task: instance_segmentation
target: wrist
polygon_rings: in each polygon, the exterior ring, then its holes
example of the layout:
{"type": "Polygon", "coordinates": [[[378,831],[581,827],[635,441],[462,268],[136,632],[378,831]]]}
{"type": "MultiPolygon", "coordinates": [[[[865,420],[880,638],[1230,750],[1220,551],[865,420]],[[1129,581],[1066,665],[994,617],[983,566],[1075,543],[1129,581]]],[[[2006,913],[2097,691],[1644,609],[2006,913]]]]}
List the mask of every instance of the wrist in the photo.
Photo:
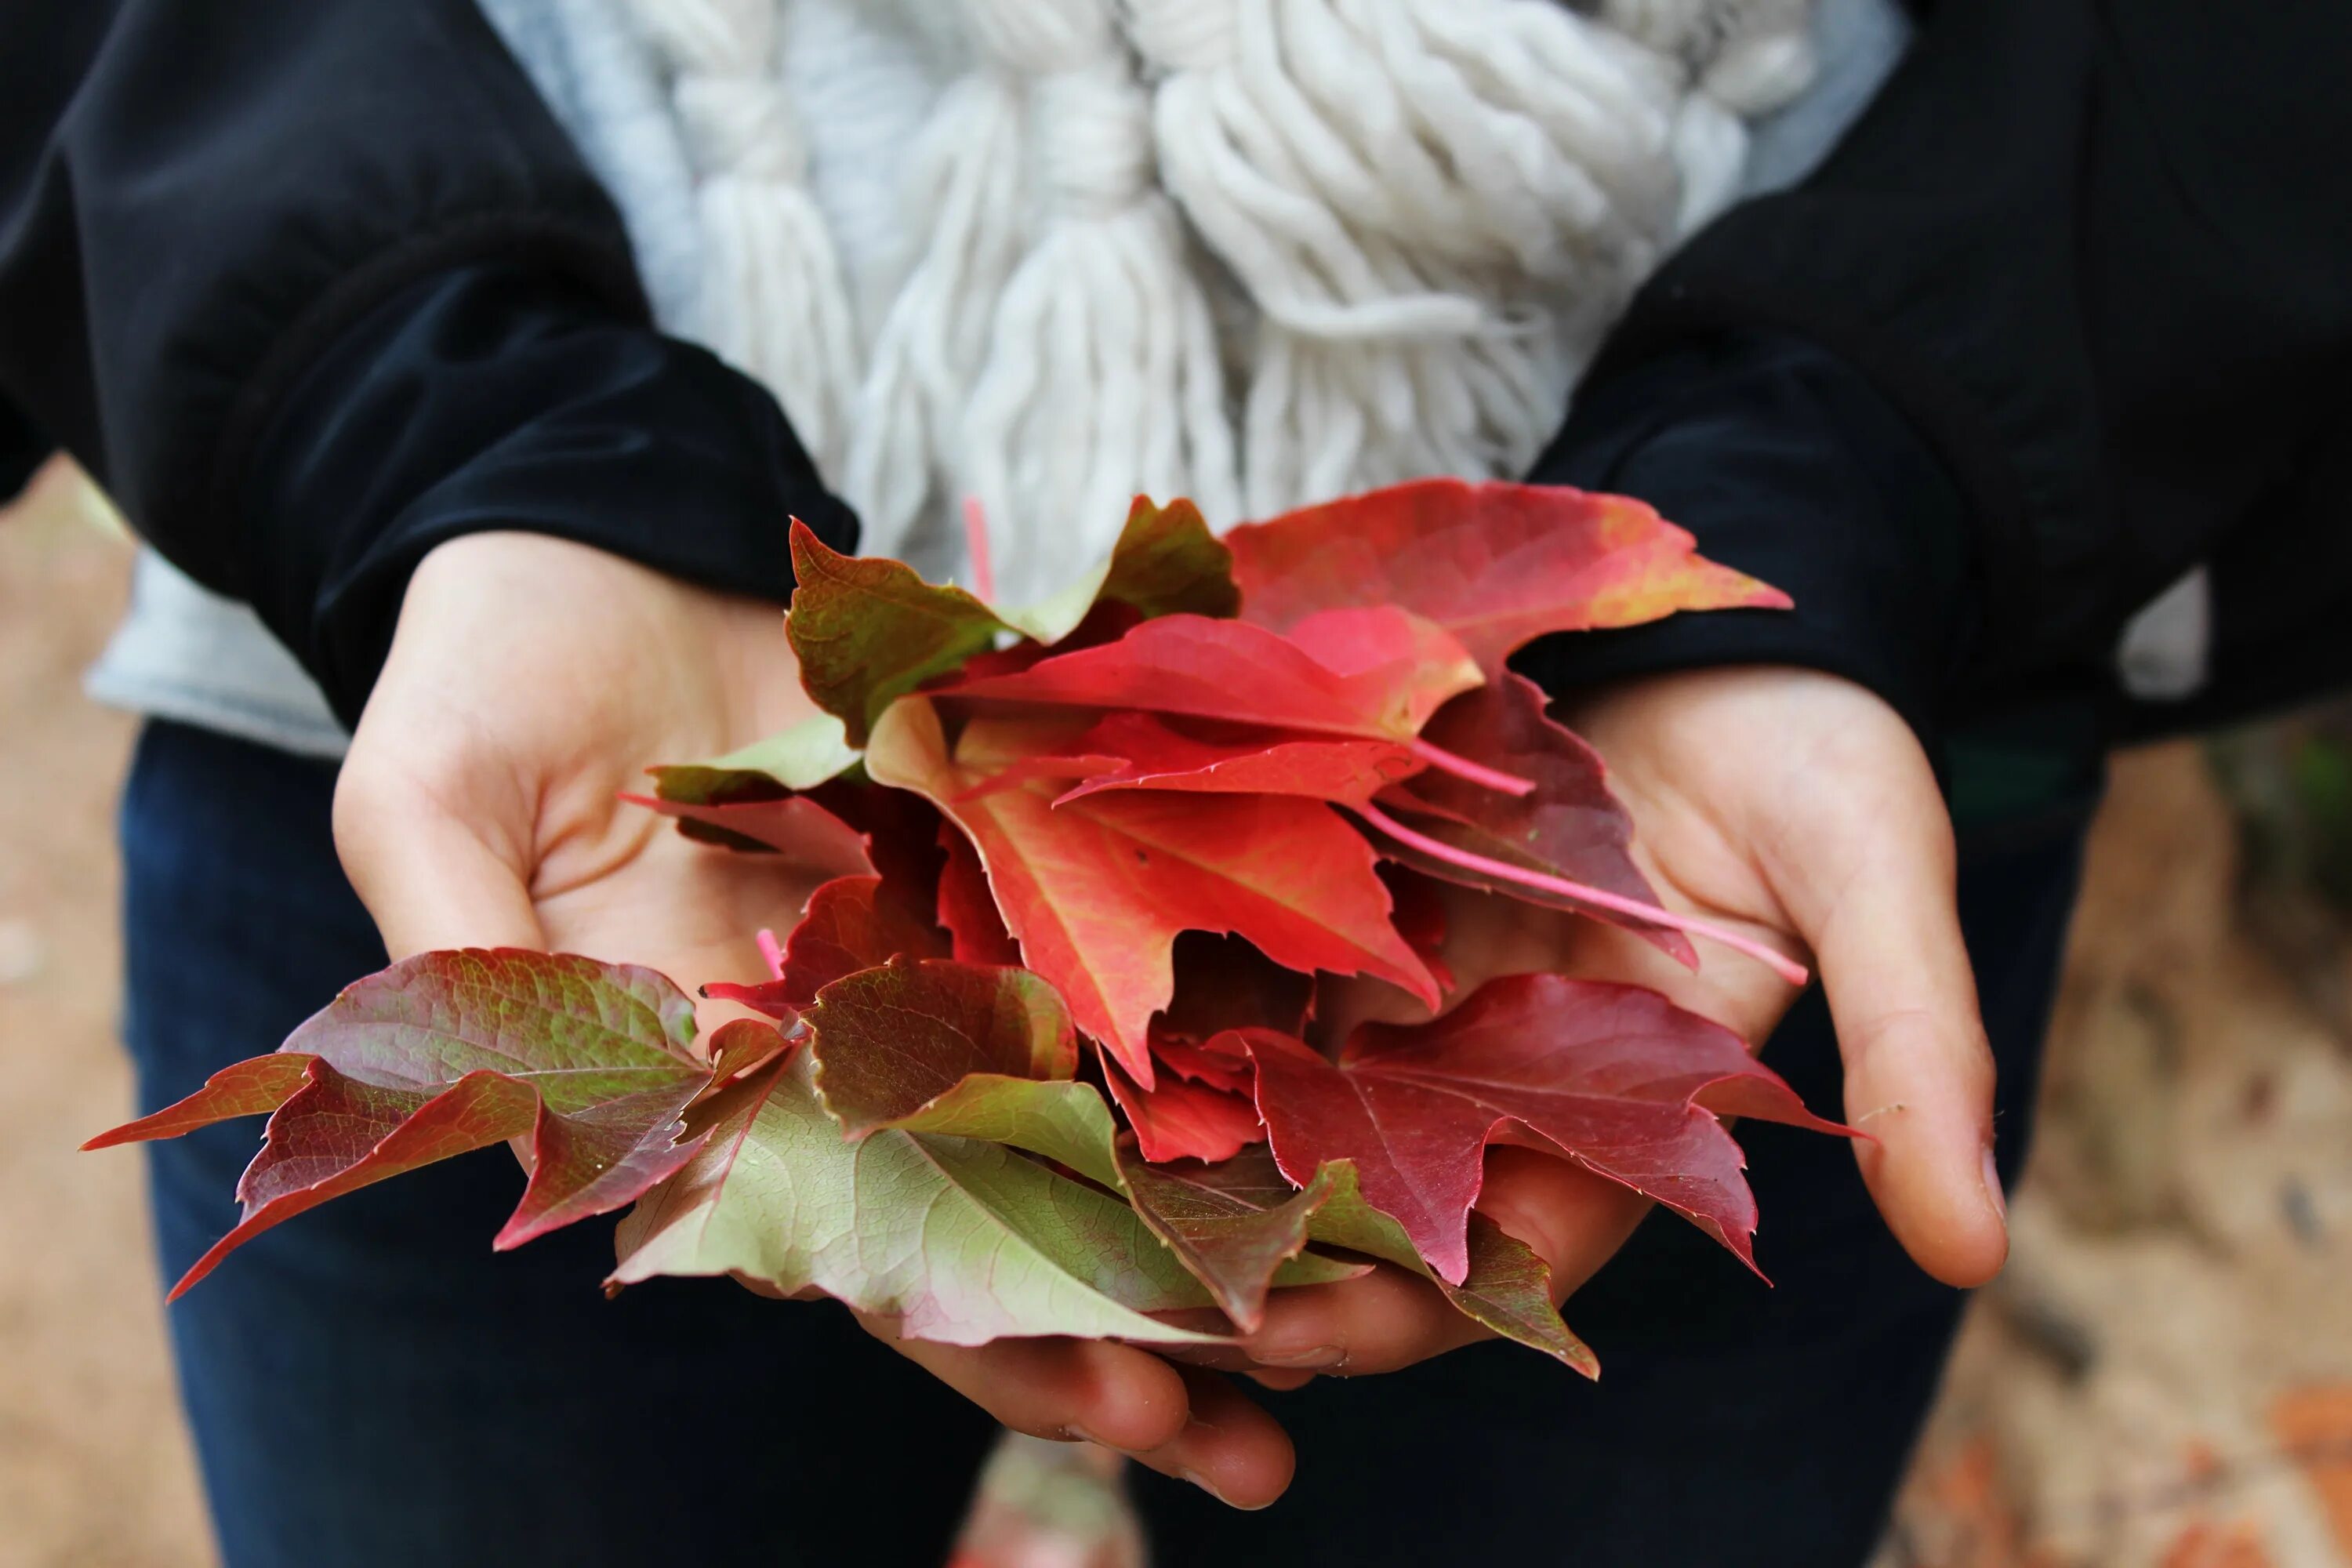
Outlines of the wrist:
{"type": "Polygon", "coordinates": [[[1723,611],[1621,630],[1550,637],[1523,653],[1520,666],[1556,696],[1590,686],[1671,671],[1737,665],[1790,665],[1832,673],[1876,692],[1927,740],[1968,637],[1973,595],[1964,510],[1958,492],[1924,442],[1859,373],[1813,345],[1779,334],[1743,331],[1661,354],[1587,390],[1568,426],[1536,467],[1534,479],[1634,494],[1696,535],[1705,554],[1761,578],[1791,595],[1793,611],[1723,611]]]}
{"type": "Polygon", "coordinates": [[[416,284],[352,328],[320,356],[289,396],[248,469],[245,512],[252,521],[250,602],[317,679],[345,722],[353,721],[383,666],[418,566],[449,542],[487,532],[527,532],[590,546],[713,590],[782,602],[791,585],[785,520],[798,514],[837,547],[854,547],[856,521],[824,489],[770,395],[702,350],[663,336],[563,280],[513,265],[460,268],[416,284]]]}

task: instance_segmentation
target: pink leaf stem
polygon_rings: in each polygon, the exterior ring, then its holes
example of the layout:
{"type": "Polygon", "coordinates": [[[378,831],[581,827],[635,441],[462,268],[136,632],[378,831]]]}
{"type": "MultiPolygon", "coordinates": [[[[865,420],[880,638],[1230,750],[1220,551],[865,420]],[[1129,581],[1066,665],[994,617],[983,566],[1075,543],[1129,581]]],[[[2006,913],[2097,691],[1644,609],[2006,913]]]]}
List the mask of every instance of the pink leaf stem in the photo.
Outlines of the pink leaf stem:
{"type": "Polygon", "coordinates": [[[1807,969],[1759,942],[1706,921],[1672,912],[1662,908],[1562,878],[1523,868],[1463,850],[1406,826],[1368,802],[1352,808],[1376,829],[1417,850],[1495,879],[1510,881],[1570,898],[1602,909],[1713,940],[1767,964],[1790,984],[1801,986],[1811,979],[1807,969]]]}

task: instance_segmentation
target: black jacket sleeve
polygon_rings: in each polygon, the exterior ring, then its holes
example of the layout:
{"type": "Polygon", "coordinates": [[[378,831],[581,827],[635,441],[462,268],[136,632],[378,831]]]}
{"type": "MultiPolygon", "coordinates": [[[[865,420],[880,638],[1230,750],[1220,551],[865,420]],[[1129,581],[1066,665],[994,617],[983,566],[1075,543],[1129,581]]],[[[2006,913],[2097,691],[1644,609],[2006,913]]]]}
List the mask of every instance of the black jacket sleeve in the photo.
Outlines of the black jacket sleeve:
{"type": "Polygon", "coordinates": [[[1784,332],[1742,328],[1686,341],[1600,380],[1580,396],[1569,425],[1536,467],[1536,480],[1639,496],[1697,532],[1708,555],[1774,584],[1795,600],[1795,611],[1737,610],[1683,616],[1620,632],[1551,637],[1529,647],[1518,663],[1548,689],[1709,665],[1779,663],[1826,670],[1867,686],[1887,699],[1923,735],[1934,735],[1943,692],[1972,639],[1976,605],[1965,513],[1956,484],[1913,426],[1851,365],[1811,342],[1784,332]]]}
{"type": "Polygon", "coordinates": [[[1948,0],[1929,13],[1910,56],[1830,161],[1801,186],[1740,205],[1694,239],[1649,282],[1613,336],[1539,477],[1614,479],[1653,497],[1711,551],[1791,590],[1800,606],[1785,626],[1754,615],[1709,629],[1704,616],[1545,653],[1559,680],[1740,658],[1787,658],[1857,675],[1917,717],[2102,669],[2127,617],[2190,565],[2209,563],[2216,587],[2215,684],[2189,712],[2203,720],[2341,680],[2352,668],[2352,639],[2322,635],[2352,610],[2352,540],[2342,444],[2352,371],[2352,6],[2215,6],[2198,0],[1948,0]],[[1890,409],[1927,461],[1888,451],[1890,409]]]}
{"type": "Polygon", "coordinates": [[[23,416],[0,398],[0,507],[4,507],[19,494],[51,451],[48,442],[23,416]]]}
{"type": "Polygon", "coordinates": [[[410,567],[430,545],[467,531],[521,527],[578,537],[712,586],[779,595],[789,586],[782,521],[792,511],[845,546],[855,524],[822,488],[771,398],[708,355],[652,330],[618,216],[469,0],[250,0],[226,10],[205,0],[85,0],[0,7],[0,396],[89,468],[147,540],[206,586],[249,602],[321,682],[345,721],[354,718],[380,664],[410,567]]]}

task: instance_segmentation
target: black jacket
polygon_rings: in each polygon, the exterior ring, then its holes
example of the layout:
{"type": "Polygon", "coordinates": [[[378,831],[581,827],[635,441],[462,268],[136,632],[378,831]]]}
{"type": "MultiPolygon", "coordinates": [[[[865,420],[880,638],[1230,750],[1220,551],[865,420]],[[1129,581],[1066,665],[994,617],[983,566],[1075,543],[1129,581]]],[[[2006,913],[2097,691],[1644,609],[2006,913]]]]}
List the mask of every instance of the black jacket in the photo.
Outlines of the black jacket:
{"type": "MultiPolygon", "coordinates": [[[[2210,563],[2216,592],[2215,679],[2200,699],[2162,711],[2112,708],[2117,728],[2206,720],[2315,691],[2352,671],[2352,6],[2178,0],[1948,0],[1927,16],[1916,49],[1827,166],[1799,188],[1738,206],[1683,249],[1636,300],[1534,477],[1645,495],[1716,554],[1791,591],[1796,613],[1729,612],[1538,646],[1527,662],[1555,684],[1725,661],[1789,661],[1846,673],[1885,693],[1924,730],[2053,683],[2096,688],[2123,621],[2188,565],[2210,563]]],[[[781,598],[790,588],[780,520],[795,512],[845,546],[856,535],[766,394],[712,358],[651,329],[615,213],[467,0],[84,0],[0,10],[0,470],[51,439],[78,456],[158,549],[203,583],[252,603],[352,719],[380,665],[408,571],[432,543],[474,529],[530,528],[594,542],[696,581],[781,598]]]]}

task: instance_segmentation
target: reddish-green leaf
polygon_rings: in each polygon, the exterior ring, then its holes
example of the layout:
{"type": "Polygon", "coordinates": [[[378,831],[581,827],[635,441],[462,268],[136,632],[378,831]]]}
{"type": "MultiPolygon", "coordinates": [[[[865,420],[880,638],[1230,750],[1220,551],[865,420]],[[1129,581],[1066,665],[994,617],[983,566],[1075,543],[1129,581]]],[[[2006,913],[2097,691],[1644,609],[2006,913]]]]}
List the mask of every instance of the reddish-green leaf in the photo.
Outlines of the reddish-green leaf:
{"type": "Polygon", "coordinates": [[[275,1111],[310,1081],[310,1056],[281,1052],[234,1063],[213,1074],[200,1089],[156,1112],[97,1135],[81,1144],[83,1151],[97,1151],[127,1143],[173,1138],[221,1121],[275,1111]]]}
{"type": "Polygon", "coordinates": [[[832,982],[804,1016],[813,1033],[817,1090],[853,1139],[912,1113],[975,1074],[1043,1079],[1069,1079],[1077,1068],[1077,1048],[1069,1012],[1046,981],[1024,970],[937,960],[899,960],[832,982]]]}
{"type": "Polygon", "coordinates": [[[1419,773],[1423,765],[1403,743],[1384,740],[1307,735],[1208,720],[1173,718],[1124,710],[1107,715],[1070,746],[1068,755],[1076,761],[1115,760],[1119,766],[1087,772],[1063,798],[1071,799],[1107,790],[1141,788],[1193,792],[1293,795],[1342,804],[1359,804],[1419,773]]]}
{"type": "Polygon", "coordinates": [[[761,742],[703,763],[654,766],[647,771],[656,782],[656,793],[663,801],[708,805],[737,800],[780,798],[783,793],[811,790],[844,773],[857,763],[856,752],[847,745],[843,722],[831,714],[815,714],[761,742]]]}
{"type": "MultiPolygon", "coordinates": [[[[256,1235],[326,1201],[429,1163],[527,1136],[544,1112],[530,1087],[487,1070],[464,1074],[436,1094],[368,1084],[339,1072],[323,1059],[309,1058],[309,1082],[271,1116],[264,1146],[239,1180],[240,1222],[200,1257],[174,1286],[169,1299],[175,1300],[210,1273],[226,1256],[256,1235]]],[[[644,1190],[692,1153],[691,1144],[678,1144],[673,1125],[660,1140],[670,1162],[639,1156],[625,1173],[644,1190]]],[[[499,1246],[518,1245],[520,1211],[500,1233],[499,1246]]],[[[637,1194],[632,1190],[569,1220],[626,1203],[637,1194]]]]}
{"type": "Polygon", "coordinates": [[[849,744],[864,746],[873,723],[893,700],[992,651],[1001,634],[1018,631],[1038,645],[1052,645],[1073,634],[1097,609],[1117,605],[1146,618],[1175,614],[1229,618],[1240,602],[1230,574],[1231,557],[1189,501],[1161,509],[1139,497],[1109,561],[1069,590],[1032,609],[1001,613],[959,587],[927,584],[910,567],[887,559],[846,557],[832,551],[795,520],[791,544],[797,583],[786,627],[806,691],[845,726],[849,744]]]}
{"type": "Polygon", "coordinates": [[[843,721],[850,745],[866,745],[872,724],[893,700],[993,646],[998,636],[1012,629],[987,605],[961,588],[927,584],[910,566],[884,558],[854,558],[835,552],[796,519],[792,524],[791,545],[796,584],[786,626],[805,689],[819,706],[843,721]]]}
{"type": "Polygon", "coordinates": [[[841,877],[820,886],[809,898],[803,915],[782,945],[783,973],[775,979],[756,984],[714,984],[703,987],[706,996],[752,1005],[782,1020],[794,1016],[812,1004],[820,989],[835,980],[886,963],[897,956],[927,957],[946,956],[940,931],[890,894],[880,876],[841,877]]]}
{"type": "Polygon", "coordinates": [[[1436,628],[1398,610],[1356,612],[1321,622],[1332,664],[1286,637],[1245,623],[1181,615],[1144,622],[1116,642],[1056,655],[1021,671],[964,681],[950,689],[953,696],[1174,713],[1325,734],[1408,742],[1444,701],[1483,682],[1477,666],[1436,628]]]}
{"type": "Polygon", "coordinates": [[[1309,1235],[1314,1241],[1381,1258],[1429,1278],[1455,1308],[1500,1336],[1544,1352],[1591,1378],[1599,1375],[1598,1359],[1562,1320],[1551,1296],[1549,1267],[1527,1246],[1485,1215],[1473,1210],[1466,1227],[1467,1270],[1464,1280],[1453,1283],[1433,1271],[1418,1254],[1401,1226],[1363,1200],[1354,1163],[1341,1159],[1318,1169],[1316,1182],[1328,1184],[1328,1197],[1312,1217],[1309,1235]]]}
{"type": "Polygon", "coordinates": [[[1279,630],[1331,607],[1395,604],[1448,629],[1490,673],[1517,647],[1546,633],[1634,625],[1682,610],[1740,607],[1788,608],[1788,597],[1765,584],[1697,556],[1693,537],[1637,500],[1559,488],[1438,479],[1400,485],[1238,528],[1227,535],[1248,621],[1279,630]]]}
{"type": "Polygon", "coordinates": [[[1330,1195],[1330,1178],[1320,1175],[1304,1190],[1293,1188],[1261,1149],[1215,1164],[1189,1160],[1180,1164],[1148,1163],[1135,1142],[1123,1140],[1118,1149],[1118,1172],[1143,1222],[1175,1251],[1193,1275],[1208,1288],[1222,1310],[1244,1331],[1255,1331],[1263,1321],[1265,1298],[1279,1268],[1303,1253],[1308,1241],[1308,1223],[1330,1195]]]}
{"type": "Polygon", "coordinates": [[[871,870],[865,837],[824,804],[852,792],[827,786],[857,761],[845,743],[840,721],[819,713],[765,741],[709,763],[651,767],[656,795],[625,794],[621,798],[677,819],[682,835],[735,851],[775,852],[830,875],[847,876],[871,870]]]}
{"type": "Polygon", "coordinates": [[[1062,642],[1101,604],[1128,605],[1145,618],[1181,613],[1229,618],[1237,613],[1241,596],[1231,577],[1231,552],[1211,532],[1195,505],[1181,499],[1163,508],[1139,495],[1109,560],[1099,569],[1046,602],[1027,610],[1003,614],[1006,620],[1042,645],[1062,642]]]}
{"type": "MultiPolygon", "coordinates": [[[[1498,1334],[1542,1351],[1590,1375],[1597,1374],[1598,1362],[1564,1323],[1551,1300],[1548,1268],[1532,1251],[1480,1213],[1470,1215],[1468,1276],[1458,1285],[1436,1278],[1418,1257],[1400,1226],[1362,1201],[1353,1164],[1339,1160],[1321,1168],[1303,1191],[1286,1179],[1267,1150],[1256,1146],[1215,1164],[1145,1165],[1122,1145],[1119,1167],[1143,1220],[1173,1247],[1244,1331],[1254,1331],[1262,1319],[1267,1268],[1309,1240],[1380,1258],[1430,1279],[1456,1308],[1498,1334]]],[[[1309,1253],[1286,1265],[1276,1283],[1293,1283],[1287,1272],[1317,1258],[1309,1253]]]]}
{"type": "MultiPolygon", "coordinates": [[[[799,1042],[799,1035],[787,1036],[781,1027],[762,1021],[737,1018],[722,1023],[710,1036],[708,1042],[713,1074],[713,1086],[707,1087],[699,1098],[707,1099],[716,1087],[740,1077],[782,1056],[799,1042]]],[[[785,1026],[798,1022],[795,1015],[785,1026]]]]}
{"type": "Polygon", "coordinates": [[[1844,1131],[1811,1115],[1780,1077],[1755,1061],[1734,1034],[1643,989],[1539,974],[1491,981],[1449,1014],[1422,1026],[1366,1025],[1355,1031],[1336,1065],[1298,1041],[1258,1031],[1245,1037],[1257,1066],[1257,1100],[1276,1157],[1294,1181],[1339,1158],[1355,1162],[1367,1202],[1398,1221],[1439,1277],[1460,1283],[1468,1265],[1464,1219],[1480,1190],[1485,1146],[1497,1132],[1515,1126],[1548,1142],[1581,1165],[1677,1209],[1751,1265],[1756,1205],[1742,1175],[1744,1158],[1716,1113],[1745,1115],[1832,1131],[1844,1131]]]}
{"type": "Polygon", "coordinates": [[[677,820],[683,835],[718,847],[740,851],[774,853],[820,874],[841,877],[873,871],[865,837],[807,795],[698,804],[625,792],[621,799],[677,820]]]}
{"type": "MultiPolygon", "coordinates": [[[[1506,671],[1497,680],[1448,702],[1425,730],[1423,739],[1471,762],[1533,782],[1534,791],[1516,797],[1434,769],[1382,795],[1379,804],[1413,817],[1412,826],[1422,834],[1471,854],[1654,905],[1657,896],[1632,859],[1632,819],[1607,787],[1605,764],[1589,744],[1548,716],[1541,689],[1524,678],[1506,671]]],[[[1387,839],[1383,853],[1429,876],[1549,907],[1570,910],[1635,930],[1677,960],[1695,965],[1696,953],[1684,933],[1570,897],[1464,868],[1417,847],[1387,839]]]]}
{"type": "Polygon", "coordinates": [[[242,1222],[201,1258],[176,1289],[185,1290],[244,1240],[320,1202],[422,1164],[527,1134],[532,1140],[527,1191],[494,1244],[503,1248],[631,1201],[681,1165],[693,1150],[679,1139],[682,1110],[712,1080],[711,1065],[693,1051],[692,1002],[653,971],[566,956],[502,950],[424,953],[356,984],[294,1033],[275,1062],[263,1058],[224,1072],[186,1100],[95,1142],[176,1135],[211,1121],[268,1109],[268,1093],[288,1090],[268,1123],[264,1147],[241,1180],[242,1222]],[[299,1079],[283,1062],[304,1065],[299,1079]]]}
{"type": "Polygon", "coordinates": [[[1055,805],[1055,784],[1039,780],[993,791],[983,787],[1011,766],[1067,742],[1070,726],[1024,718],[979,718],[966,725],[951,760],[936,709],[912,698],[894,706],[877,730],[866,764],[876,780],[923,794],[956,821],[979,851],[997,905],[1026,963],[1061,991],[1083,1031],[1101,1042],[1145,1088],[1154,1083],[1146,1041],[1149,1019],[1171,998],[1173,939],[1183,930],[1238,932],[1279,963],[1304,972],[1364,973],[1394,982],[1435,1005],[1436,992],[1426,970],[1388,923],[1389,899],[1368,845],[1328,806],[1309,800],[1265,795],[1208,796],[1162,792],[1116,792],[1055,805]]]}
{"type": "Polygon", "coordinates": [[[1221,1161],[1265,1137],[1250,1094],[1192,1079],[1181,1072],[1160,1074],[1153,1088],[1144,1089],[1113,1061],[1105,1063],[1106,1081],[1135,1134],[1144,1159],[1156,1163],[1178,1160],[1221,1161]]]}

